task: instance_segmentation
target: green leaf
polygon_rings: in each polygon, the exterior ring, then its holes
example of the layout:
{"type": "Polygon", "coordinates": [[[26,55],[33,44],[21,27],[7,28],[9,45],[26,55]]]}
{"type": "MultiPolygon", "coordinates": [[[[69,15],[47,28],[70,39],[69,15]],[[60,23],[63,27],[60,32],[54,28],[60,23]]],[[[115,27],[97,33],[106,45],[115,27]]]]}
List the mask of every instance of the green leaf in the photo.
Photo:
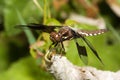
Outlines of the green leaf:
{"type": "Polygon", "coordinates": [[[9,36],[15,35],[21,32],[21,30],[19,29],[15,29],[15,25],[18,24],[18,20],[16,12],[16,9],[14,8],[18,8],[21,12],[22,9],[24,9],[26,3],[27,5],[28,1],[24,0],[20,1],[15,0],[11,0],[7,1],[9,0],[4,0],[5,4],[4,9],[4,21],[5,19],[4,27],[5,25],[5,30],[9,36]]]}
{"type": "Polygon", "coordinates": [[[15,80],[52,80],[52,78],[49,73],[46,73],[48,72],[41,70],[43,69],[39,69],[41,68],[37,66],[34,59],[31,57],[27,57],[25,58],[24,58],[18,61],[11,65],[11,66],[4,74],[0,75],[0,80],[12,80],[10,79],[15,80]]]}
{"type": "Polygon", "coordinates": [[[15,26],[16,23],[18,22],[17,15],[15,12],[15,9],[4,9],[4,13],[5,17],[4,16],[5,24],[4,22],[5,30],[7,33],[7,35],[11,36],[17,34],[21,32],[21,30],[20,29],[16,29],[15,26]],[[13,14],[13,12],[14,12],[14,13],[13,14]]]}
{"type": "Polygon", "coordinates": [[[65,22],[66,25],[76,28],[87,30],[92,30],[97,29],[97,26],[90,25],[82,23],[79,23],[73,20],[67,19],[65,22]]]}
{"type": "Polygon", "coordinates": [[[35,5],[32,0],[27,1],[25,0],[20,1],[16,0],[8,0],[10,1],[5,0],[5,4],[6,6],[4,8],[4,14],[5,18],[4,16],[5,24],[4,22],[5,29],[8,35],[10,36],[15,35],[21,32],[21,30],[20,29],[16,29],[15,26],[16,25],[20,24],[19,20],[17,16],[16,9],[20,11],[21,15],[23,16],[25,21],[28,23],[32,23],[37,21],[38,23],[40,19],[41,18],[43,13],[41,13],[37,7],[35,5]]]}
{"type": "Polygon", "coordinates": [[[5,35],[5,34],[1,32],[0,35],[0,73],[4,71],[6,70],[4,69],[7,69],[9,63],[8,58],[9,46],[7,41],[4,35],[5,35]]]}
{"type": "Polygon", "coordinates": [[[53,18],[49,18],[49,20],[48,18],[45,24],[48,25],[57,25],[58,26],[62,24],[57,20],[53,18]]]}
{"type": "MultiPolygon", "coordinates": [[[[36,40],[32,33],[29,29],[25,30],[24,31],[27,37],[29,44],[31,44],[35,43],[36,40]]],[[[17,10],[16,10],[18,17],[21,23],[22,26],[22,24],[25,25],[25,23],[19,11],[17,10]]]]}

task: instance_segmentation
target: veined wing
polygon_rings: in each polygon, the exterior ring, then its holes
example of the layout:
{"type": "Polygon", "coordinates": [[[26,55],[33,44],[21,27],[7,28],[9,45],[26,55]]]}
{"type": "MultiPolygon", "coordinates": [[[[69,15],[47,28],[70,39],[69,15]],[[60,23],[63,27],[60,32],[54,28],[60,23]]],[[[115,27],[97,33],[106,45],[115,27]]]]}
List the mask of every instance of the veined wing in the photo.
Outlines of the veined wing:
{"type": "Polygon", "coordinates": [[[85,64],[88,64],[88,57],[87,52],[85,46],[80,46],[77,41],[75,41],[78,52],[81,59],[85,64]]]}
{"type": "Polygon", "coordinates": [[[75,41],[78,52],[79,55],[82,61],[86,64],[88,64],[88,57],[87,52],[85,46],[81,46],[77,41],[76,39],[77,37],[76,32],[73,30],[71,30],[73,35],[74,41],[75,41]]]}
{"type": "Polygon", "coordinates": [[[59,28],[63,26],[50,25],[46,25],[40,24],[30,23],[32,24],[24,25],[16,25],[17,28],[27,28],[27,27],[31,29],[40,30],[44,32],[50,33],[54,31],[55,28],[59,28]]]}
{"type": "Polygon", "coordinates": [[[87,39],[83,37],[81,37],[85,42],[92,51],[97,58],[99,59],[102,64],[103,64],[103,63],[96,50],[95,49],[87,39]]]}

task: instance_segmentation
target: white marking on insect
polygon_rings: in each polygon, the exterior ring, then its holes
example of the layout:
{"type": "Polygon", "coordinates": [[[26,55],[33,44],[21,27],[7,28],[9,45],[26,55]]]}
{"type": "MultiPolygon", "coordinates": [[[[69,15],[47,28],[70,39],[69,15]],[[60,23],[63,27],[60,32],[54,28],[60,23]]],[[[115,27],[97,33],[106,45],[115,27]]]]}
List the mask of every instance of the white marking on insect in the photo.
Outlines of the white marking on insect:
{"type": "Polygon", "coordinates": [[[54,36],[57,37],[58,37],[58,35],[54,36]]]}
{"type": "Polygon", "coordinates": [[[97,34],[102,34],[100,32],[97,34]]]}
{"type": "Polygon", "coordinates": [[[86,33],[80,32],[78,33],[80,34],[84,34],[86,33]]]}
{"type": "Polygon", "coordinates": [[[93,35],[97,35],[95,32],[93,35]]]}
{"type": "Polygon", "coordinates": [[[87,33],[84,35],[89,36],[87,33]]]}
{"type": "Polygon", "coordinates": [[[103,33],[105,32],[100,32],[103,33]]]}
{"type": "Polygon", "coordinates": [[[89,34],[91,36],[94,34],[89,34]]]}
{"type": "Polygon", "coordinates": [[[67,37],[62,37],[65,39],[67,39],[67,37]]]}
{"type": "Polygon", "coordinates": [[[90,36],[86,33],[82,33],[83,35],[88,36],[90,36]]]}
{"type": "Polygon", "coordinates": [[[84,33],[80,32],[82,33],[80,34],[86,34],[84,33]]]}

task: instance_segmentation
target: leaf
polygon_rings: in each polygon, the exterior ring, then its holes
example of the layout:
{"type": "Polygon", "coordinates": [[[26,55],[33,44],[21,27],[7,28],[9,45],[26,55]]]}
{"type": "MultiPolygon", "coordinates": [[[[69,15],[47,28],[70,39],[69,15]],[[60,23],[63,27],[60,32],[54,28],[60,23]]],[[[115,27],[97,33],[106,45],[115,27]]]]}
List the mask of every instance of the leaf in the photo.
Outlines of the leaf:
{"type": "Polygon", "coordinates": [[[46,72],[40,69],[36,64],[33,58],[31,57],[25,57],[27,58],[23,58],[11,65],[11,66],[4,74],[0,75],[0,79],[3,80],[12,80],[10,79],[15,80],[52,80],[52,77],[50,76],[51,75],[46,72]]]}
{"type": "Polygon", "coordinates": [[[82,29],[85,30],[93,30],[98,28],[95,26],[82,23],[77,22],[73,20],[67,19],[65,22],[65,24],[71,27],[76,28],[82,29]]]}
{"type": "Polygon", "coordinates": [[[54,18],[51,18],[47,19],[47,20],[45,24],[48,25],[52,25],[61,26],[61,23],[57,20],[54,18]]]}
{"type": "MultiPolygon", "coordinates": [[[[25,30],[24,31],[27,37],[29,44],[31,44],[35,43],[36,40],[32,33],[29,29],[25,30]]],[[[17,10],[16,10],[18,17],[22,25],[23,24],[24,26],[25,23],[19,11],[17,10]]]]}
{"type": "Polygon", "coordinates": [[[8,0],[10,1],[5,0],[5,3],[6,7],[4,9],[4,14],[5,18],[4,16],[5,23],[4,26],[5,24],[5,29],[8,35],[10,36],[15,35],[21,32],[21,30],[20,29],[16,29],[14,28],[16,24],[17,25],[20,24],[19,20],[17,16],[16,9],[20,11],[21,15],[23,16],[25,21],[27,22],[25,23],[33,22],[31,23],[35,22],[39,22],[39,20],[42,16],[42,14],[39,10],[35,5],[32,0],[27,1],[25,0],[20,1],[16,0],[8,0]]]}
{"type": "Polygon", "coordinates": [[[24,9],[26,3],[27,5],[28,1],[24,0],[20,1],[12,0],[8,0],[10,1],[5,0],[4,13],[4,18],[5,22],[4,20],[5,24],[4,22],[5,29],[8,35],[10,36],[15,35],[21,32],[21,30],[19,29],[15,29],[14,27],[18,22],[17,14],[14,12],[16,11],[15,8],[17,8],[21,10],[24,9]]]}
{"type": "Polygon", "coordinates": [[[16,23],[18,23],[17,14],[15,13],[15,9],[5,9],[4,12],[5,18],[4,16],[5,24],[4,22],[5,30],[7,33],[7,35],[12,36],[17,34],[21,32],[21,30],[20,29],[16,29],[15,26],[16,23]],[[13,14],[13,12],[14,12],[14,13],[13,14]]]}

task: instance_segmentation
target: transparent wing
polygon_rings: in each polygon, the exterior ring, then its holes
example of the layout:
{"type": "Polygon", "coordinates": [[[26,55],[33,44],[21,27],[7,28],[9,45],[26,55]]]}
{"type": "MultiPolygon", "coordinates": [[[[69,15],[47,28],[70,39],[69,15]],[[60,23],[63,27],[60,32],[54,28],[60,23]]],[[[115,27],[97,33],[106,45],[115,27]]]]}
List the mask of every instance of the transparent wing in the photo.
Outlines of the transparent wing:
{"type": "Polygon", "coordinates": [[[32,24],[24,25],[17,25],[14,27],[18,28],[22,28],[26,29],[31,28],[29,29],[39,30],[50,33],[51,32],[53,32],[55,28],[59,28],[63,26],[50,25],[46,25],[40,24],[30,23],[32,24]]]}
{"type": "Polygon", "coordinates": [[[85,46],[80,46],[77,41],[75,41],[78,52],[81,59],[85,64],[88,64],[88,57],[87,52],[85,46]]]}
{"type": "Polygon", "coordinates": [[[103,64],[103,63],[96,50],[95,49],[87,39],[83,37],[81,37],[85,42],[92,51],[97,58],[99,59],[102,64],[103,64]]]}

